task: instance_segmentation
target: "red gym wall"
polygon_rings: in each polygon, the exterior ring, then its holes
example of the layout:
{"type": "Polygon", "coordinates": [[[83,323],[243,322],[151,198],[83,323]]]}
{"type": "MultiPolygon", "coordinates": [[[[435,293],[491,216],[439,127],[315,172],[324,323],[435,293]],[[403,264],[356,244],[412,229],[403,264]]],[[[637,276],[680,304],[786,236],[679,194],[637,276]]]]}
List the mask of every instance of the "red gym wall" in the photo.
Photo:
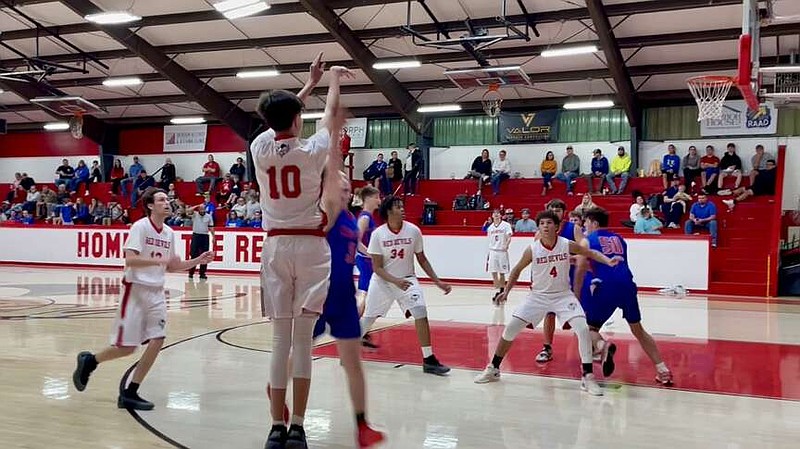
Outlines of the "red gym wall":
{"type": "MultiPolygon", "coordinates": [[[[120,133],[120,155],[163,154],[163,128],[159,127],[147,128],[124,130],[120,133]]],[[[241,138],[228,127],[223,125],[209,125],[208,130],[206,146],[206,152],[243,152],[247,144],[245,140],[241,138]]]]}

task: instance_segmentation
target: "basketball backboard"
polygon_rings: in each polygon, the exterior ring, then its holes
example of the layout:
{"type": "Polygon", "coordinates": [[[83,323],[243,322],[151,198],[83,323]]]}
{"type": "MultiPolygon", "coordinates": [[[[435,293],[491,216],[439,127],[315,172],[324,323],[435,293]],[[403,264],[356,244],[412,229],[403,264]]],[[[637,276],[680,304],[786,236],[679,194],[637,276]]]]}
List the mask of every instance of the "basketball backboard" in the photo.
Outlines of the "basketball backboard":
{"type": "Polygon", "coordinates": [[[105,109],[81,97],[75,96],[55,97],[39,97],[31,99],[30,102],[61,116],[71,116],[101,112],[105,112],[105,109]]]}
{"type": "Polygon", "coordinates": [[[460,89],[485,88],[492,86],[502,87],[519,85],[526,86],[531,86],[532,84],[528,76],[520,66],[504,66],[502,67],[485,67],[445,70],[444,74],[460,89]]]}

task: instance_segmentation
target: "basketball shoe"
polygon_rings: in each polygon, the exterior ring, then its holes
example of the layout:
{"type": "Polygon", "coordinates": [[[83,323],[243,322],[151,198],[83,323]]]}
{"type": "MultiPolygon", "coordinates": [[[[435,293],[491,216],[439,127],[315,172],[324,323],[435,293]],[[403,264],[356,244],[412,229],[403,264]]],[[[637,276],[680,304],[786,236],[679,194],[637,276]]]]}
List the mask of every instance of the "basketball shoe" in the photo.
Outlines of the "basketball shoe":
{"type": "Polygon", "coordinates": [[[442,376],[448,373],[451,369],[444,365],[439,362],[435,355],[432,355],[423,359],[423,372],[442,376]]]}
{"type": "Polygon", "coordinates": [[[360,449],[367,449],[385,440],[385,434],[372,428],[365,422],[361,422],[357,424],[357,440],[360,449]]]}
{"type": "Polygon", "coordinates": [[[490,363],[479,375],[474,378],[474,383],[483,384],[492,382],[496,382],[500,380],[500,369],[496,368],[490,363]]]}
{"type": "Polygon", "coordinates": [[[656,376],[656,382],[660,383],[661,385],[668,386],[673,385],[673,377],[672,373],[668,370],[666,371],[658,372],[656,376]]]}
{"type": "Polygon", "coordinates": [[[602,366],[603,376],[608,377],[612,375],[615,369],[614,356],[617,349],[616,345],[613,343],[606,343],[603,349],[602,366]]]}
{"type": "Polygon", "coordinates": [[[289,428],[286,439],[285,445],[285,449],[308,449],[305,432],[303,427],[298,425],[293,424],[289,428]]]}
{"type": "Polygon", "coordinates": [[[287,436],[287,430],[285,425],[273,425],[268,436],[268,438],[265,444],[264,449],[284,449],[287,436]]]}
{"type": "Polygon", "coordinates": [[[551,361],[553,358],[552,352],[552,348],[543,347],[541,351],[537,354],[535,361],[538,363],[545,363],[551,361]]]}
{"type": "Polygon", "coordinates": [[[91,352],[83,351],[78,354],[77,359],[77,366],[73,373],[73,384],[78,391],[84,391],[88,383],[90,375],[96,368],[98,363],[91,352]]]}
{"type": "Polygon", "coordinates": [[[594,396],[603,396],[602,389],[596,381],[594,374],[590,373],[583,375],[581,382],[581,390],[585,391],[594,396]]]}

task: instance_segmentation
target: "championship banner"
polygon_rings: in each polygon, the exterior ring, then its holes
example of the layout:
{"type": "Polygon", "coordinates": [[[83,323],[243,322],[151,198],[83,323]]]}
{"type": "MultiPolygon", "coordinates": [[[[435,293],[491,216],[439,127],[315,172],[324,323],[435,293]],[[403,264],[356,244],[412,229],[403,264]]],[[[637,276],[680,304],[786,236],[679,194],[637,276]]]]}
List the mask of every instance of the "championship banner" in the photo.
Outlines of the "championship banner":
{"type": "Polygon", "coordinates": [[[701,133],[703,137],[744,135],[748,136],[759,135],[773,135],[777,133],[778,112],[772,101],[761,104],[758,111],[749,111],[746,103],[742,100],[725,101],[722,110],[722,116],[717,119],[708,119],[701,121],[701,133]]]}
{"type": "MultiPolygon", "coordinates": [[[[344,127],[351,139],[351,148],[363,148],[366,146],[367,124],[367,118],[352,118],[346,120],[344,127]]],[[[316,130],[319,131],[322,120],[316,120],[316,130]]]]}
{"type": "Polygon", "coordinates": [[[163,143],[163,152],[176,152],[205,151],[207,135],[207,124],[200,124],[198,125],[174,125],[164,126],[163,143]]]}
{"type": "Polygon", "coordinates": [[[506,144],[513,143],[540,143],[555,142],[558,136],[558,126],[561,110],[557,109],[549,109],[536,112],[524,112],[520,113],[512,112],[501,112],[499,116],[498,127],[499,141],[506,144]]]}

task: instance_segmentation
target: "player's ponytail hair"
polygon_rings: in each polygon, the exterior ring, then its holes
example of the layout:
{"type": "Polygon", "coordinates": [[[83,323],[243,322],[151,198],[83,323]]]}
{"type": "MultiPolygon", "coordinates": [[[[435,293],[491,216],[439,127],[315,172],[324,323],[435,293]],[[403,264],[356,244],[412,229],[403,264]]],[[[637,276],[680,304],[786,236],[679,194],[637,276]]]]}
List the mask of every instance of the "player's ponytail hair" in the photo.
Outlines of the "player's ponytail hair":
{"type": "Polygon", "coordinates": [[[141,198],[142,206],[144,210],[145,215],[149,217],[152,213],[152,209],[148,206],[154,204],[154,198],[157,193],[163,193],[167,195],[166,191],[162,189],[154,187],[148,187],[145,191],[141,198]]]}

